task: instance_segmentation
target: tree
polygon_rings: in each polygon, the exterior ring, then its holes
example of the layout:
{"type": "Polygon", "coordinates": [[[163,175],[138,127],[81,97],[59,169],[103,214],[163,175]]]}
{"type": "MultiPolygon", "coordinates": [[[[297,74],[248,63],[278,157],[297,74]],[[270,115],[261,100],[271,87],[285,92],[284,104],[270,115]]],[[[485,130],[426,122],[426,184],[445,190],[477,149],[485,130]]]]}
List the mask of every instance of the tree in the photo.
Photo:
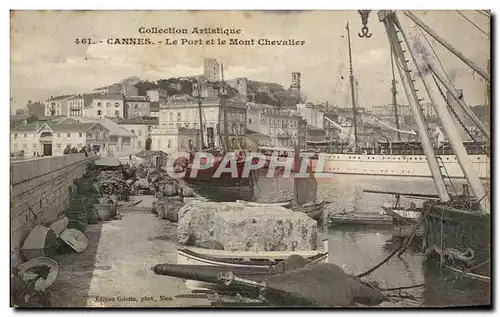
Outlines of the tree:
{"type": "Polygon", "coordinates": [[[77,148],[75,147],[74,146],[71,150],[71,154],[75,154],[79,152],[77,148]]]}
{"type": "Polygon", "coordinates": [[[146,149],[147,150],[151,150],[152,139],[150,138],[149,137],[146,141],[145,145],[146,149]]]}

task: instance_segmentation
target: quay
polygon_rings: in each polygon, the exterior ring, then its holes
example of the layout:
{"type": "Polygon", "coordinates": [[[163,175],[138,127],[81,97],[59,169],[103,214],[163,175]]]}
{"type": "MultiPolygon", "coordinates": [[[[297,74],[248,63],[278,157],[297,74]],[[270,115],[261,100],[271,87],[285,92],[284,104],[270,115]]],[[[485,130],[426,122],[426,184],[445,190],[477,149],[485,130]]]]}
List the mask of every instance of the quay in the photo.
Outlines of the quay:
{"type": "Polygon", "coordinates": [[[165,276],[157,276],[150,268],[159,263],[176,263],[176,249],[181,246],[176,240],[177,230],[176,224],[160,218],[150,212],[144,212],[145,207],[152,208],[153,196],[140,196],[135,198],[142,201],[135,212],[132,207],[126,207],[130,202],[118,206],[118,211],[122,216],[121,220],[108,221],[93,225],[89,225],[85,233],[89,240],[89,245],[86,251],[82,253],[71,253],[57,256],[55,260],[61,265],[56,281],[52,287],[52,303],[54,307],[184,307],[203,305],[210,306],[210,300],[201,298],[176,298],[176,296],[190,293],[185,284],[181,279],[165,276]]]}

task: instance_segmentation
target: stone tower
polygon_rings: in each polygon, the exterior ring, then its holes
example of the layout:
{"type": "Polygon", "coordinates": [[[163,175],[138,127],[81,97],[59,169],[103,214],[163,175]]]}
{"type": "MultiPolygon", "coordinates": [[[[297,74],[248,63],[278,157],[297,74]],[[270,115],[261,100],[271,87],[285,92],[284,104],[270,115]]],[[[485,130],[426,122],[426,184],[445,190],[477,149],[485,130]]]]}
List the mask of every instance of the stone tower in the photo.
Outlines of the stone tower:
{"type": "Polygon", "coordinates": [[[290,88],[291,89],[295,90],[298,92],[300,92],[301,82],[301,73],[299,72],[293,72],[292,75],[292,82],[290,88]]]}
{"type": "Polygon", "coordinates": [[[208,82],[215,82],[220,81],[220,66],[216,59],[212,58],[205,58],[204,61],[204,74],[208,82]]]}

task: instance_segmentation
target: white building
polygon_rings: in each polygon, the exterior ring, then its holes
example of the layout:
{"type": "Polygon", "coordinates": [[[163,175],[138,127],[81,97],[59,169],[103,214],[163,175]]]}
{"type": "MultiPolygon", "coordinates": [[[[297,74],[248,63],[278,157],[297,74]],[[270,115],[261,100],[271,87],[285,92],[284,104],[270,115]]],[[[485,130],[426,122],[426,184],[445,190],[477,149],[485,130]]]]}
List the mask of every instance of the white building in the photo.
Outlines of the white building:
{"type": "Polygon", "coordinates": [[[98,151],[104,150],[108,139],[108,130],[98,123],[79,123],[75,121],[66,121],[66,123],[46,122],[47,123],[35,122],[19,126],[11,130],[11,153],[15,153],[24,152],[24,157],[31,157],[39,155],[50,156],[56,156],[63,155],[65,147],[75,148],[79,151],[85,146],[98,151]]]}
{"type": "Polygon", "coordinates": [[[298,110],[300,116],[307,121],[308,125],[314,127],[314,128],[323,129],[324,127],[324,111],[323,111],[316,106],[310,103],[306,103],[308,104],[297,104],[297,112],[298,110]]]}
{"type": "Polygon", "coordinates": [[[152,137],[152,146],[151,150],[155,151],[160,150],[170,155],[175,153],[186,152],[190,152],[191,148],[189,147],[192,146],[197,149],[201,149],[200,142],[199,132],[198,130],[179,127],[180,128],[160,128],[152,130],[151,139],[152,137]]]}
{"type": "Polygon", "coordinates": [[[79,122],[88,123],[98,123],[108,130],[109,137],[107,141],[105,153],[109,156],[118,156],[125,153],[129,153],[130,154],[136,150],[136,141],[137,137],[133,133],[122,127],[119,124],[108,118],[87,118],[83,117],[78,119],[79,122]]]}
{"type": "Polygon", "coordinates": [[[69,115],[69,106],[68,101],[71,96],[72,98],[72,95],[61,95],[63,96],[52,97],[46,101],[45,100],[44,106],[45,104],[45,116],[57,116],[62,115],[66,116],[69,115]]]}
{"type": "MultiPolygon", "coordinates": [[[[181,128],[192,129],[200,131],[200,121],[198,99],[188,95],[177,95],[171,97],[166,104],[160,107],[160,116],[159,120],[160,128],[181,128]]],[[[221,98],[201,98],[201,107],[204,145],[211,147],[222,147],[223,143],[225,122],[221,104],[221,98]]],[[[245,146],[246,122],[246,106],[245,102],[237,98],[225,100],[229,147],[233,149],[245,146]]]]}
{"type": "Polygon", "coordinates": [[[113,118],[123,118],[127,114],[124,110],[124,97],[119,94],[109,94],[107,95],[100,95],[94,96],[92,102],[89,106],[84,108],[83,113],[83,117],[96,118],[102,118],[106,117],[113,118]]]}
{"type": "Polygon", "coordinates": [[[71,97],[67,99],[69,113],[67,115],[74,117],[80,117],[84,115],[84,111],[85,107],[87,107],[91,105],[93,96],[91,95],[85,94],[83,95],[76,95],[71,97]]]}
{"type": "Polygon", "coordinates": [[[145,96],[132,96],[130,97],[126,97],[124,103],[125,101],[125,107],[126,111],[125,118],[142,117],[151,117],[151,111],[150,106],[151,108],[149,97],[145,96]]]}
{"type": "Polygon", "coordinates": [[[131,118],[119,120],[117,122],[120,126],[135,135],[135,140],[133,146],[134,149],[142,150],[146,149],[146,141],[151,135],[151,131],[159,127],[159,122],[158,118],[152,119],[146,119],[139,117],[134,117],[136,118],[131,118]]]}
{"type": "MultiPolygon", "coordinates": [[[[268,137],[265,139],[260,136],[260,140],[254,140],[261,145],[280,147],[293,147],[295,143],[299,143],[300,133],[299,134],[300,126],[299,122],[304,120],[299,116],[297,111],[289,110],[281,110],[272,106],[253,103],[247,103],[247,129],[251,131],[268,137]]],[[[254,136],[248,136],[251,138],[258,135],[254,134],[254,136]]]]}
{"type": "Polygon", "coordinates": [[[146,94],[149,98],[150,102],[158,102],[162,99],[166,99],[168,98],[168,94],[166,90],[158,88],[157,89],[147,90],[146,94]]]}

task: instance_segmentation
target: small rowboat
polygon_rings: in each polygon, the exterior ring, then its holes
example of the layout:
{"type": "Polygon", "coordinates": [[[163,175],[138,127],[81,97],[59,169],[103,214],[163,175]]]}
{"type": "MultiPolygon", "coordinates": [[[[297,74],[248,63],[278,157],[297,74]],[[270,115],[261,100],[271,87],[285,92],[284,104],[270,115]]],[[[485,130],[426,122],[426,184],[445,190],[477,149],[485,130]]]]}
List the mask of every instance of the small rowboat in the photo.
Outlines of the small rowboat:
{"type": "Polygon", "coordinates": [[[324,207],[326,203],[323,201],[319,202],[316,202],[305,204],[301,206],[294,207],[293,210],[297,212],[301,212],[306,213],[309,217],[313,219],[313,220],[320,221],[322,220],[324,207]]]}
{"type": "MultiPolygon", "coordinates": [[[[266,267],[274,265],[282,261],[292,254],[300,255],[314,262],[328,262],[328,252],[321,253],[316,251],[270,251],[257,253],[253,252],[231,252],[220,250],[218,255],[222,255],[225,251],[225,255],[221,256],[199,253],[189,249],[179,249],[177,253],[177,263],[187,265],[203,265],[222,266],[235,267],[258,268],[266,267]]],[[[216,250],[208,250],[212,252],[216,250]]]]}
{"type": "Polygon", "coordinates": [[[285,202],[269,203],[264,203],[252,202],[241,200],[237,200],[236,202],[245,204],[245,205],[253,207],[261,207],[280,206],[285,208],[289,208],[292,206],[292,202],[291,200],[283,201],[285,202]]]}

